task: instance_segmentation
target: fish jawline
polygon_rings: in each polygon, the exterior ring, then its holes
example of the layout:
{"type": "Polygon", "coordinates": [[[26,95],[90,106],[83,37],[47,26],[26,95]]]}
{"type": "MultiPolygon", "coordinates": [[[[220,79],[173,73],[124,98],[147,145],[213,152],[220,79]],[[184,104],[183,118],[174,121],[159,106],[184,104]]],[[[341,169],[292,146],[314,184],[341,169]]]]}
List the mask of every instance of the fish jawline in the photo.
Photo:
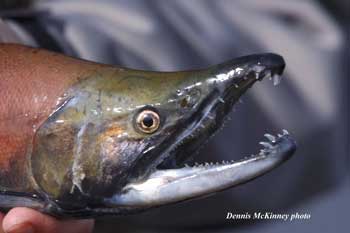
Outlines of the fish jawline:
{"type": "Polygon", "coordinates": [[[148,178],[141,182],[127,184],[121,193],[116,194],[112,197],[105,200],[108,205],[123,207],[131,207],[144,209],[201,197],[241,184],[260,176],[271,170],[290,158],[296,148],[295,142],[286,130],[283,130],[283,134],[275,137],[269,134],[264,135],[268,138],[268,142],[261,142],[264,148],[257,154],[236,162],[232,161],[213,164],[202,164],[191,167],[187,166],[177,169],[157,170],[150,174],[148,178]]]}

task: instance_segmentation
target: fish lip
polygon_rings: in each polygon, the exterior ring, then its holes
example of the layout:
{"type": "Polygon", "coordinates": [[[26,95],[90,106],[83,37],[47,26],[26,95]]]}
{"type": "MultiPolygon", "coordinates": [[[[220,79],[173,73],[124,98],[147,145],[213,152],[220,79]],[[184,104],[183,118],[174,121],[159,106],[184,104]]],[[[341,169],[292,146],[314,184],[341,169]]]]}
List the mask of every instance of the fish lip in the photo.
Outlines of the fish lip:
{"type": "MultiPolygon", "coordinates": [[[[206,128],[201,128],[201,123],[197,127],[193,129],[191,133],[185,137],[173,146],[174,148],[168,152],[156,166],[157,169],[166,169],[179,168],[184,166],[186,162],[194,156],[195,152],[191,153],[181,153],[181,149],[179,145],[184,145],[189,137],[195,137],[206,131],[211,127],[213,128],[209,134],[212,135],[200,146],[203,146],[215,133],[227,119],[227,115],[231,110],[233,106],[246,91],[257,81],[262,81],[263,79],[270,78],[275,84],[274,75],[281,76],[286,66],[285,61],[282,56],[272,53],[267,53],[263,54],[256,54],[240,57],[224,63],[214,66],[216,70],[220,70],[220,72],[216,72],[215,76],[226,74],[230,74],[232,71],[232,64],[247,64],[246,70],[238,77],[231,79],[229,84],[224,83],[225,87],[220,87],[220,83],[216,85],[221,89],[219,93],[212,93],[212,95],[207,97],[207,102],[203,104],[209,105],[205,111],[208,112],[199,122],[206,122],[206,128]],[[213,115],[217,116],[214,120],[209,118],[213,115]],[[238,94],[238,97],[232,96],[238,94]],[[245,81],[244,85],[240,84],[245,81]],[[225,108],[222,110],[219,108],[225,108]]],[[[202,113],[198,111],[193,114],[201,115],[202,113]]],[[[198,147],[193,150],[198,152],[198,147]]],[[[214,69],[212,67],[208,69],[214,69]]]]}

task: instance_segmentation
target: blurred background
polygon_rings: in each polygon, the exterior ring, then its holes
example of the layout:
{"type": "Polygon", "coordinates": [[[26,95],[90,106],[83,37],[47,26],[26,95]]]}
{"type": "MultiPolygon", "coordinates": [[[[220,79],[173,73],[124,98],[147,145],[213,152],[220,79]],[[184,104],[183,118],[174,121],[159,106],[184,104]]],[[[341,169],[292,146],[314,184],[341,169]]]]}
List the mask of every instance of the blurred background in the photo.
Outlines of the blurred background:
{"type": "Polygon", "coordinates": [[[133,216],[106,218],[97,221],[95,233],[124,232],[142,233],[171,232],[243,232],[347,232],[350,226],[348,219],[350,206],[349,157],[349,79],[350,52],[349,48],[350,10],[349,1],[335,0],[312,1],[308,0],[178,0],[174,1],[146,0],[49,0],[27,1],[0,0],[0,41],[11,41],[45,48],[88,60],[139,69],[167,71],[202,68],[235,57],[252,53],[273,52],[283,55],[288,66],[281,84],[275,88],[270,82],[263,82],[254,86],[243,99],[243,103],[234,109],[225,128],[198,153],[197,161],[218,161],[242,158],[259,150],[258,143],[266,132],[278,133],[283,128],[288,129],[298,142],[297,152],[291,160],[266,175],[246,184],[207,198],[156,209],[133,216]],[[226,220],[227,211],[238,214],[271,211],[277,213],[307,213],[311,215],[311,220],[287,222],[272,220],[263,221],[245,220],[226,220]]]}

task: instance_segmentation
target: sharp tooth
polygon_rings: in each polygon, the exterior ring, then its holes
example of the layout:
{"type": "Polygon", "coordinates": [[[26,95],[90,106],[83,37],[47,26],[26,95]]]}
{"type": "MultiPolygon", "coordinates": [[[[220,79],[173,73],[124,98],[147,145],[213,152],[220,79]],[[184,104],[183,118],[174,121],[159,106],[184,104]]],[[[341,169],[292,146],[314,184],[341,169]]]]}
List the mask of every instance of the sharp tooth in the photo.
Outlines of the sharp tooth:
{"type": "Polygon", "coordinates": [[[261,149],[259,154],[261,155],[265,155],[269,153],[270,149],[266,148],[262,149],[261,149]]]}
{"type": "Polygon", "coordinates": [[[274,136],[270,134],[267,133],[263,135],[269,140],[274,143],[276,140],[275,136],[274,136]]]}
{"type": "Polygon", "coordinates": [[[254,71],[258,73],[262,72],[265,68],[265,66],[257,65],[256,65],[251,69],[254,71]]]}
{"type": "Polygon", "coordinates": [[[285,129],[282,130],[283,134],[284,135],[289,135],[289,132],[285,129]]]}
{"type": "Polygon", "coordinates": [[[257,72],[255,72],[255,79],[257,79],[258,81],[259,77],[259,73],[257,72]]]}
{"type": "Polygon", "coordinates": [[[219,96],[218,100],[223,103],[225,103],[224,99],[220,97],[219,96]]]}
{"type": "Polygon", "coordinates": [[[264,78],[270,78],[271,76],[271,71],[269,70],[267,71],[266,72],[264,78]]]}
{"type": "Polygon", "coordinates": [[[272,78],[273,80],[273,85],[275,86],[279,84],[281,80],[281,76],[277,74],[274,74],[272,78]]]}
{"type": "Polygon", "coordinates": [[[216,118],[210,114],[209,113],[208,118],[212,120],[216,118]]]}
{"type": "Polygon", "coordinates": [[[263,146],[265,148],[267,148],[270,149],[274,147],[269,143],[267,142],[260,142],[259,144],[263,146]]]}

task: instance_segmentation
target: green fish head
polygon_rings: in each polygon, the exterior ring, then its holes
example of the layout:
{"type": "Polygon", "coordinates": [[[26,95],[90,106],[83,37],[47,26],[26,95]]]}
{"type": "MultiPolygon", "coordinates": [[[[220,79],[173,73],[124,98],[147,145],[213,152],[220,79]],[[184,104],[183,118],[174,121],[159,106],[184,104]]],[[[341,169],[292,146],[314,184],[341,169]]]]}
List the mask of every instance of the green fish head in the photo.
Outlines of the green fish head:
{"type": "Polygon", "coordinates": [[[222,190],[259,176],[289,158],[295,149],[295,143],[286,132],[279,137],[269,136],[271,140],[264,151],[252,158],[235,163],[188,167],[183,165],[222,125],[227,115],[238,100],[255,82],[270,76],[276,85],[285,67],[283,57],[273,54],[260,54],[237,58],[203,70],[172,72],[154,72],[125,69],[105,68],[96,72],[73,87],[67,93],[67,100],[63,106],[55,112],[39,131],[37,137],[38,144],[35,148],[32,164],[35,179],[40,189],[55,200],[60,213],[68,207],[75,209],[74,214],[93,215],[115,213],[127,213],[198,197],[222,190]],[[61,155],[59,161],[51,156],[52,153],[61,155]]]}

